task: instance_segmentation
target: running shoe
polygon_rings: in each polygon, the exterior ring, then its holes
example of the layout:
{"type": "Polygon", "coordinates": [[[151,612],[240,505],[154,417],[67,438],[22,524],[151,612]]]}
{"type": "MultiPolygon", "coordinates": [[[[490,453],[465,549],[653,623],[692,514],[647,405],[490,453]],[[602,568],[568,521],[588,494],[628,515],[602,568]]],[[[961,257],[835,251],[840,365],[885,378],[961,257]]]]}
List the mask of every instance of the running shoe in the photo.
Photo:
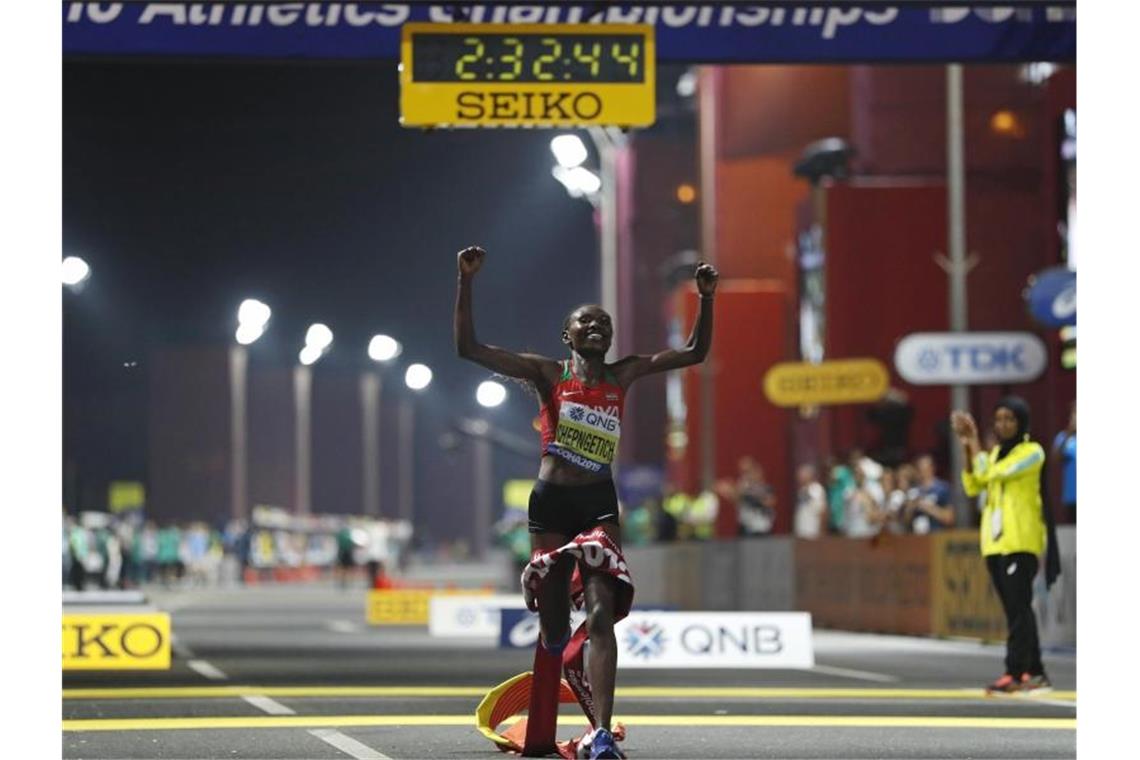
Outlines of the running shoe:
{"type": "Polygon", "coordinates": [[[1022,689],[1021,681],[1010,674],[1006,673],[986,687],[986,694],[1016,693],[1022,689]]]}
{"type": "Polygon", "coordinates": [[[602,759],[617,760],[624,757],[617,748],[616,744],[611,732],[604,728],[598,728],[593,734],[590,746],[590,760],[597,760],[602,759]]]}
{"type": "Polygon", "coordinates": [[[1022,692],[1033,694],[1044,694],[1052,691],[1052,684],[1044,673],[1033,675],[1025,672],[1021,677],[1020,687],[1022,692]]]}

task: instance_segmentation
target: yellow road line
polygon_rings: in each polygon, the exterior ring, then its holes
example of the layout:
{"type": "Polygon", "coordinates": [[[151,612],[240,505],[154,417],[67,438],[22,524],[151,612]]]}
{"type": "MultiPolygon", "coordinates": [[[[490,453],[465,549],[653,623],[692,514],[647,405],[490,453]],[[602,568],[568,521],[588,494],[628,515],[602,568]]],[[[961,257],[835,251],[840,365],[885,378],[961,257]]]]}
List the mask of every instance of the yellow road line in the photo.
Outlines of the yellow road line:
{"type": "MultiPolygon", "coordinates": [[[[888,716],[755,715],[629,715],[616,718],[628,726],[719,727],[806,727],[819,728],[842,727],[878,728],[932,728],[1076,730],[1076,720],[1067,718],[1012,718],[888,716]]],[[[428,726],[476,726],[473,715],[351,715],[347,716],[282,716],[64,720],[64,732],[105,731],[268,729],[307,727],[428,726]]]]}
{"type": "MultiPolygon", "coordinates": [[[[195,687],[97,688],[64,689],[63,699],[109,699],[237,698],[250,695],[303,698],[338,697],[482,697],[488,690],[482,687],[422,686],[311,687],[200,686],[195,687]]],[[[799,699],[974,700],[987,698],[982,689],[833,688],[678,687],[618,687],[616,697],[644,698],[799,699]]],[[[1055,700],[1076,701],[1076,691],[1055,691],[1041,697],[1055,700]]],[[[1034,696],[1023,696],[1018,699],[1033,700],[1034,696]]]]}

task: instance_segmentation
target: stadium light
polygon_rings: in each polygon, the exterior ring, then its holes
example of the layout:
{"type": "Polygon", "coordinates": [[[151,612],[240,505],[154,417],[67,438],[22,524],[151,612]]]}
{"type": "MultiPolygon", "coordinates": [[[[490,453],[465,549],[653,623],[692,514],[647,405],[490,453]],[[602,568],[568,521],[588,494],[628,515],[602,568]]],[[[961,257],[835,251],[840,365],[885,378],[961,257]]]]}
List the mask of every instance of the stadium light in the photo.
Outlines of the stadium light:
{"type": "Polygon", "coordinates": [[[264,332],[261,327],[247,323],[240,323],[236,331],[235,336],[236,341],[241,345],[249,345],[255,342],[264,332]]]}
{"type": "Polygon", "coordinates": [[[397,340],[387,335],[379,334],[372,337],[368,346],[368,354],[371,359],[378,362],[387,362],[392,360],[399,356],[402,351],[402,346],[397,340]]]}
{"type": "Polygon", "coordinates": [[[492,408],[497,407],[503,403],[507,396],[506,388],[500,383],[493,381],[483,381],[478,387],[476,393],[476,398],[479,404],[486,408],[492,408]]]}
{"type": "Polygon", "coordinates": [[[405,383],[410,389],[418,391],[426,388],[430,383],[432,379],[432,370],[424,364],[416,363],[409,366],[405,373],[405,383]]]}
{"type": "Polygon", "coordinates": [[[269,306],[259,300],[253,299],[246,299],[240,304],[238,312],[238,318],[239,324],[245,324],[263,329],[269,321],[271,314],[271,310],[269,306]]]}
{"type": "Polygon", "coordinates": [[[300,351],[299,358],[300,363],[305,366],[309,366],[313,364],[322,356],[322,350],[310,344],[308,344],[300,351]]]}
{"type": "Polygon", "coordinates": [[[585,194],[590,195],[598,192],[601,187],[601,179],[595,174],[587,169],[579,166],[568,170],[570,181],[574,184],[585,194]]]}
{"type": "Polygon", "coordinates": [[[588,155],[586,147],[583,142],[577,135],[569,134],[555,136],[551,141],[550,148],[560,166],[567,169],[579,166],[585,161],[588,155]]]}
{"type": "Polygon", "coordinates": [[[327,326],[321,323],[314,323],[307,329],[305,340],[306,347],[313,347],[319,352],[323,353],[331,344],[333,340],[333,333],[327,326]]]}
{"type": "Polygon", "coordinates": [[[84,282],[90,275],[90,267],[82,258],[75,256],[68,256],[62,260],[62,281],[64,285],[73,288],[84,282]]]}

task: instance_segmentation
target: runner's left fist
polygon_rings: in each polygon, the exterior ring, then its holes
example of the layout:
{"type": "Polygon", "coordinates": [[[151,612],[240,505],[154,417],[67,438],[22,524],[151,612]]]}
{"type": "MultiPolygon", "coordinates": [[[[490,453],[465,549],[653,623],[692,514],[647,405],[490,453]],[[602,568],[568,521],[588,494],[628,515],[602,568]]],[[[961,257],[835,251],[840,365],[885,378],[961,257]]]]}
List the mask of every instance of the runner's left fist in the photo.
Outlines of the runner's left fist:
{"type": "Polygon", "coordinates": [[[694,276],[700,296],[713,296],[719,279],[719,274],[715,268],[708,264],[700,262],[695,271],[694,276]]]}

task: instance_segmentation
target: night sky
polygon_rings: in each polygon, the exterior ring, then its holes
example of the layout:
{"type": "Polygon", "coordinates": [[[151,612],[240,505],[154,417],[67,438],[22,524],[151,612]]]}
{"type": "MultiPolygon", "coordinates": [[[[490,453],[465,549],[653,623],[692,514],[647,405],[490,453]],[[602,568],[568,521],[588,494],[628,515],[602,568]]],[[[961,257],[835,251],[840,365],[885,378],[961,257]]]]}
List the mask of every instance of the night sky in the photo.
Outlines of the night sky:
{"type": "MultiPolygon", "coordinates": [[[[591,206],[570,198],[551,176],[550,131],[482,130],[425,133],[399,127],[396,64],[389,62],[334,64],[127,61],[66,61],[63,74],[63,253],[82,255],[94,272],[82,294],[64,293],[64,399],[65,499],[70,477],[89,505],[102,499],[102,480],[145,476],[145,370],[148,353],[163,345],[230,344],[238,305],[246,297],[259,297],[274,309],[268,333],[254,346],[253,361],[292,366],[309,322],[324,321],[336,334],[332,351],[315,369],[365,367],[368,337],[386,331],[406,343],[404,359],[426,361],[436,372],[437,416],[473,412],[475,387],[488,373],[455,357],[451,340],[456,250],[478,242],[491,252],[476,288],[476,318],[481,341],[560,356],[559,325],[569,307],[599,298],[596,237],[591,206]]],[[[517,392],[498,416],[510,430],[528,436],[535,403],[517,392]]],[[[524,468],[529,475],[538,467],[536,455],[524,468]]]]}

